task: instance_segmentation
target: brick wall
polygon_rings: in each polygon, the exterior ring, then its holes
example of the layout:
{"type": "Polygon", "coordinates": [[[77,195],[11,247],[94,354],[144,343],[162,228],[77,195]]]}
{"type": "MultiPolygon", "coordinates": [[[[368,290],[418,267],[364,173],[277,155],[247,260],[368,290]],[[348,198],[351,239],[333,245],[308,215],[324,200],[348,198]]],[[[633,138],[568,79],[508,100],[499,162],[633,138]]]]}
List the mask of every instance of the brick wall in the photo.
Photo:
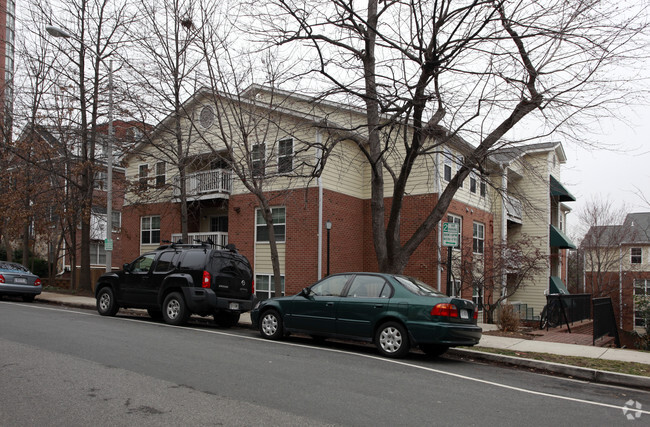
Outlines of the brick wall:
{"type": "Polygon", "coordinates": [[[113,256],[113,264],[118,266],[131,261],[140,255],[140,218],[143,216],[159,215],[161,218],[160,241],[172,239],[170,234],[180,232],[181,228],[180,211],[180,203],[155,203],[143,205],[133,205],[125,206],[122,211],[122,231],[120,238],[119,246],[120,250],[115,250],[113,256]]]}

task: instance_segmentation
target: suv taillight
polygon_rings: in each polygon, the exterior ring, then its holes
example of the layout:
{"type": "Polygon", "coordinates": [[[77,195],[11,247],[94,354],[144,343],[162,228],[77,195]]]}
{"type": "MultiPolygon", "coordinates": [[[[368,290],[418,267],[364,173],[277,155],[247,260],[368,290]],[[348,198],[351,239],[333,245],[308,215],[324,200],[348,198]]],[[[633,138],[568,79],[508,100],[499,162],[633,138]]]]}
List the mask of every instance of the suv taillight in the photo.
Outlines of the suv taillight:
{"type": "Polygon", "coordinates": [[[34,286],[39,286],[41,285],[41,281],[40,278],[37,278],[34,283],[34,286]]]}
{"type": "Polygon", "coordinates": [[[209,272],[204,270],[202,280],[202,287],[205,288],[210,288],[211,282],[211,276],[209,272]]]}
{"type": "Polygon", "coordinates": [[[254,296],[255,292],[255,287],[254,280],[253,278],[251,282],[252,288],[252,293],[254,296]]]}
{"type": "Polygon", "coordinates": [[[433,307],[430,314],[434,316],[457,317],[459,316],[456,306],[450,303],[440,303],[433,307]]]}

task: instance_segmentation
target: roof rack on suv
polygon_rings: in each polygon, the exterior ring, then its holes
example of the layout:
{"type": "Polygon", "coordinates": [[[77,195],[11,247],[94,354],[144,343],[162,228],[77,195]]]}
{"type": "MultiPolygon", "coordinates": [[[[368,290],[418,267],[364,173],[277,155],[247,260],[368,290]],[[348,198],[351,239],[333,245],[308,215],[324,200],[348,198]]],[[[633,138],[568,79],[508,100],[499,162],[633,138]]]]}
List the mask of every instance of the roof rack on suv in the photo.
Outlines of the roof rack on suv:
{"type": "Polygon", "coordinates": [[[218,247],[216,248],[227,250],[234,253],[239,253],[235,245],[231,243],[224,246],[216,244],[211,240],[213,239],[208,238],[207,241],[202,241],[198,239],[193,240],[197,243],[184,244],[180,239],[178,242],[172,242],[167,240],[163,240],[163,243],[168,243],[160,246],[156,249],[159,250],[173,248],[209,248],[218,247]]]}

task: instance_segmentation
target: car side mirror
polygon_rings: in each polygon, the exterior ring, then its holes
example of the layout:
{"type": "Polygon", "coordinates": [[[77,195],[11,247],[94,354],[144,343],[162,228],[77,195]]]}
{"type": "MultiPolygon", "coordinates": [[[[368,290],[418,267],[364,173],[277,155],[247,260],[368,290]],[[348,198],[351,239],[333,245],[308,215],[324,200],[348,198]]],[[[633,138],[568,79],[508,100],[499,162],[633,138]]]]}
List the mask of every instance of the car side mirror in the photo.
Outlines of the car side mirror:
{"type": "Polygon", "coordinates": [[[123,265],[123,269],[125,272],[129,272],[130,270],[130,264],[126,263],[124,264],[123,265]]]}
{"type": "Polygon", "coordinates": [[[309,296],[311,292],[310,288],[306,288],[308,287],[304,288],[303,288],[299,294],[300,296],[307,297],[309,296]]]}

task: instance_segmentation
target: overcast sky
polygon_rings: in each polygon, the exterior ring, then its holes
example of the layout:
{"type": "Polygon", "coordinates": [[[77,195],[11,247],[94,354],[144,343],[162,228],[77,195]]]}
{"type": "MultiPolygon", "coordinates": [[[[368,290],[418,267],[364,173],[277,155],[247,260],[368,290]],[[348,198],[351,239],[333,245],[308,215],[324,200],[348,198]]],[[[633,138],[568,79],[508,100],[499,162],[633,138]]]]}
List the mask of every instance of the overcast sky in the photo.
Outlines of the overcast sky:
{"type": "Polygon", "coordinates": [[[581,147],[571,142],[563,142],[568,162],[562,166],[561,182],[577,198],[576,202],[565,203],[572,209],[568,220],[569,234],[574,235],[578,230],[578,213],[589,201],[598,198],[614,201],[614,207],[618,208],[625,204],[628,212],[650,212],[650,206],[636,194],[641,191],[650,201],[650,109],[646,107],[636,107],[626,116],[629,123],[604,118],[600,121],[604,129],[595,131],[590,137],[599,142],[601,146],[610,145],[613,149],[597,149],[581,147]]]}

